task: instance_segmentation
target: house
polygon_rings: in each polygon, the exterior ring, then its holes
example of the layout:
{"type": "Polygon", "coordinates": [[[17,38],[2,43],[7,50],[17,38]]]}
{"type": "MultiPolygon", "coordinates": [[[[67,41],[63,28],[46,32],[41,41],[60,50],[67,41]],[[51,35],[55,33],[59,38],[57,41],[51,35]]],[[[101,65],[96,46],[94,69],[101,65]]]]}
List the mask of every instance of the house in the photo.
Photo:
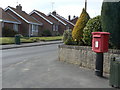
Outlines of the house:
{"type": "Polygon", "coordinates": [[[61,28],[60,29],[62,32],[63,34],[64,30],[70,29],[73,29],[74,25],[74,24],[63,17],[56,13],[56,11],[51,12],[53,13],[48,14],[48,15],[50,18],[55,19],[60,23],[61,28]]]}
{"type": "Polygon", "coordinates": [[[29,15],[33,17],[39,21],[41,21],[43,23],[42,30],[48,30],[53,34],[51,35],[56,35],[60,33],[59,29],[58,31],[59,25],[59,23],[47,16],[43,13],[39,11],[35,10],[33,10],[29,15]]]}
{"type": "Polygon", "coordinates": [[[0,17],[1,27],[1,31],[0,32],[2,32],[2,28],[10,28],[8,29],[14,30],[19,33],[20,29],[21,22],[14,17],[10,14],[6,12],[1,8],[0,9],[0,13],[1,13],[0,17]]]}
{"type": "Polygon", "coordinates": [[[59,26],[59,28],[58,29],[61,34],[63,34],[65,29],[66,31],[67,29],[67,24],[66,23],[62,21],[58,18],[52,13],[49,13],[47,16],[57,22],[58,22],[59,26]]]}
{"type": "Polygon", "coordinates": [[[68,20],[74,24],[76,24],[76,23],[78,19],[78,17],[74,16],[73,15],[73,19],[68,20]]]}
{"type": "Polygon", "coordinates": [[[17,8],[15,8],[8,6],[5,10],[6,12],[13,16],[21,22],[20,29],[20,33],[25,36],[30,36],[28,37],[33,36],[39,36],[40,34],[41,28],[43,24],[39,21],[32,17],[24,11],[22,11],[22,7],[20,4],[15,7],[17,8]]]}
{"type": "Polygon", "coordinates": [[[2,35],[2,8],[0,8],[0,38],[2,35]]]}

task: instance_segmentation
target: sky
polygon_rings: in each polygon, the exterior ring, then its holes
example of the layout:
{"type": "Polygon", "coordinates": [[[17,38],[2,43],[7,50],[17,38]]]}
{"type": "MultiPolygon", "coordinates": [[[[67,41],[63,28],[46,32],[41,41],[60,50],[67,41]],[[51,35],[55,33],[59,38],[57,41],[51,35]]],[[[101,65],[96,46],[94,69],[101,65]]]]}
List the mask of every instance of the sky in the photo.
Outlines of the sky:
{"type": "MultiPolygon", "coordinates": [[[[33,9],[34,11],[34,9],[42,12],[46,14],[55,10],[56,12],[67,19],[68,19],[68,15],[71,15],[71,19],[74,15],[76,16],[80,16],[81,13],[83,8],[85,7],[85,0],[0,0],[0,2],[3,2],[1,3],[0,4],[0,8],[1,6],[4,10],[7,6],[16,7],[16,5],[21,4],[22,6],[22,10],[28,13],[30,13],[33,9]]],[[[102,2],[104,0],[86,0],[88,1],[87,6],[87,11],[92,19],[94,17],[101,14],[101,10],[102,2]]]]}

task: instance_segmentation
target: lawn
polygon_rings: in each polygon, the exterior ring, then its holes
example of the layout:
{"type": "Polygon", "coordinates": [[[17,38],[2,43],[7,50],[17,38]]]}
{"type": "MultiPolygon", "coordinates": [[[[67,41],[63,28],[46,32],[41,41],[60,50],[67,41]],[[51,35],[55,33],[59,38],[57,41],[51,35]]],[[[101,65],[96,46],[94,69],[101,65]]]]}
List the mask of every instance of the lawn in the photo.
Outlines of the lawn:
{"type": "MultiPolygon", "coordinates": [[[[30,43],[42,41],[51,41],[62,40],[63,37],[61,36],[56,36],[54,37],[29,37],[31,38],[27,37],[23,37],[20,39],[21,43],[30,43]]],[[[1,37],[0,39],[0,43],[1,45],[10,44],[14,44],[15,42],[15,38],[13,37],[1,37]]]]}

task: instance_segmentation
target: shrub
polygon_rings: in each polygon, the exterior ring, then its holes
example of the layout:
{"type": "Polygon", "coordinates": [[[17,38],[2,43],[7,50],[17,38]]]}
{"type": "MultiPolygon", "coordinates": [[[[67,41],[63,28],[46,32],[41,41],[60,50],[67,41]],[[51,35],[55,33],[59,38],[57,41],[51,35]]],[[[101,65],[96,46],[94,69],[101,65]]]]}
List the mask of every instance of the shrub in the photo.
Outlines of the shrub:
{"type": "Polygon", "coordinates": [[[81,14],[76,23],[75,27],[73,29],[72,34],[73,40],[79,43],[80,42],[82,42],[83,32],[83,30],[86,25],[86,24],[90,18],[87,12],[83,9],[81,14]]]}
{"type": "Polygon", "coordinates": [[[70,28],[69,30],[65,30],[63,34],[63,40],[64,44],[69,45],[73,45],[77,44],[73,41],[72,34],[72,30],[70,28]]]}
{"type": "Polygon", "coordinates": [[[120,8],[120,2],[103,2],[102,7],[101,15],[102,23],[102,27],[103,31],[108,32],[110,32],[110,42],[111,46],[115,46],[113,47],[120,49],[120,37],[119,39],[120,33],[120,10],[119,12],[120,8]]]}
{"type": "Polygon", "coordinates": [[[75,45],[75,43],[72,38],[72,36],[68,36],[67,40],[63,43],[65,44],[68,45],[75,45]]]}
{"type": "Polygon", "coordinates": [[[42,36],[52,36],[52,32],[51,34],[50,30],[43,30],[42,32],[42,36]]]}
{"type": "Polygon", "coordinates": [[[13,37],[17,34],[19,33],[6,27],[3,28],[2,29],[2,37],[13,37]]]}
{"type": "Polygon", "coordinates": [[[72,36],[72,30],[65,30],[63,34],[63,42],[64,42],[69,38],[67,37],[72,36]]]}
{"type": "Polygon", "coordinates": [[[91,44],[92,40],[92,34],[91,33],[93,32],[102,31],[101,24],[101,16],[96,16],[98,17],[95,17],[89,20],[86,25],[83,31],[83,39],[82,39],[85,45],[91,45],[92,43],[91,44]]]}

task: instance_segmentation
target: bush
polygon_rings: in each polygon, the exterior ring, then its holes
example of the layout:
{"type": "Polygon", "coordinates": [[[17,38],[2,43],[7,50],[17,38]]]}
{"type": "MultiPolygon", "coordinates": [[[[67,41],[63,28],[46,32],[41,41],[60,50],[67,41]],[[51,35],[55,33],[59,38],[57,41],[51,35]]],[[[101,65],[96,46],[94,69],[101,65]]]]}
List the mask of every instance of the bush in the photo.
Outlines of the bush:
{"type": "Polygon", "coordinates": [[[72,34],[72,30],[71,29],[69,30],[65,30],[63,34],[63,40],[64,44],[69,45],[75,45],[75,42],[73,41],[72,34]]]}
{"type": "Polygon", "coordinates": [[[72,36],[72,30],[65,30],[63,34],[63,42],[64,42],[69,38],[67,37],[72,36]]]}
{"type": "Polygon", "coordinates": [[[63,43],[65,44],[68,45],[75,45],[75,43],[72,38],[72,36],[68,36],[67,40],[63,43]]]}
{"type": "Polygon", "coordinates": [[[83,10],[80,16],[77,21],[75,26],[72,32],[72,34],[73,40],[79,43],[80,42],[82,42],[83,34],[83,30],[86,25],[86,24],[90,18],[87,12],[83,9],[83,10]]]}
{"type": "Polygon", "coordinates": [[[101,16],[102,20],[102,27],[103,31],[108,32],[110,32],[110,42],[111,46],[115,47],[116,48],[120,49],[120,37],[119,39],[120,33],[120,10],[119,12],[120,8],[120,2],[103,2],[101,14],[102,18],[101,16]]]}
{"type": "Polygon", "coordinates": [[[19,33],[15,31],[5,27],[2,29],[2,37],[13,37],[17,34],[19,33]]]}
{"type": "Polygon", "coordinates": [[[98,17],[95,17],[91,19],[87,22],[86,26],[83,31],[83,39],[82,39],[85,45],[89,45],[89,47],[92,43],[91,44],[92,40],[92,32],[102,31],[101,24],[101,16],[96,16],[98,17]]]}
{"type": "Polygon", "coordinates": [[[50,30],[43,30],[42,32],[42,36],[52,36],[52,32],[51,34],[50,30]]]}

